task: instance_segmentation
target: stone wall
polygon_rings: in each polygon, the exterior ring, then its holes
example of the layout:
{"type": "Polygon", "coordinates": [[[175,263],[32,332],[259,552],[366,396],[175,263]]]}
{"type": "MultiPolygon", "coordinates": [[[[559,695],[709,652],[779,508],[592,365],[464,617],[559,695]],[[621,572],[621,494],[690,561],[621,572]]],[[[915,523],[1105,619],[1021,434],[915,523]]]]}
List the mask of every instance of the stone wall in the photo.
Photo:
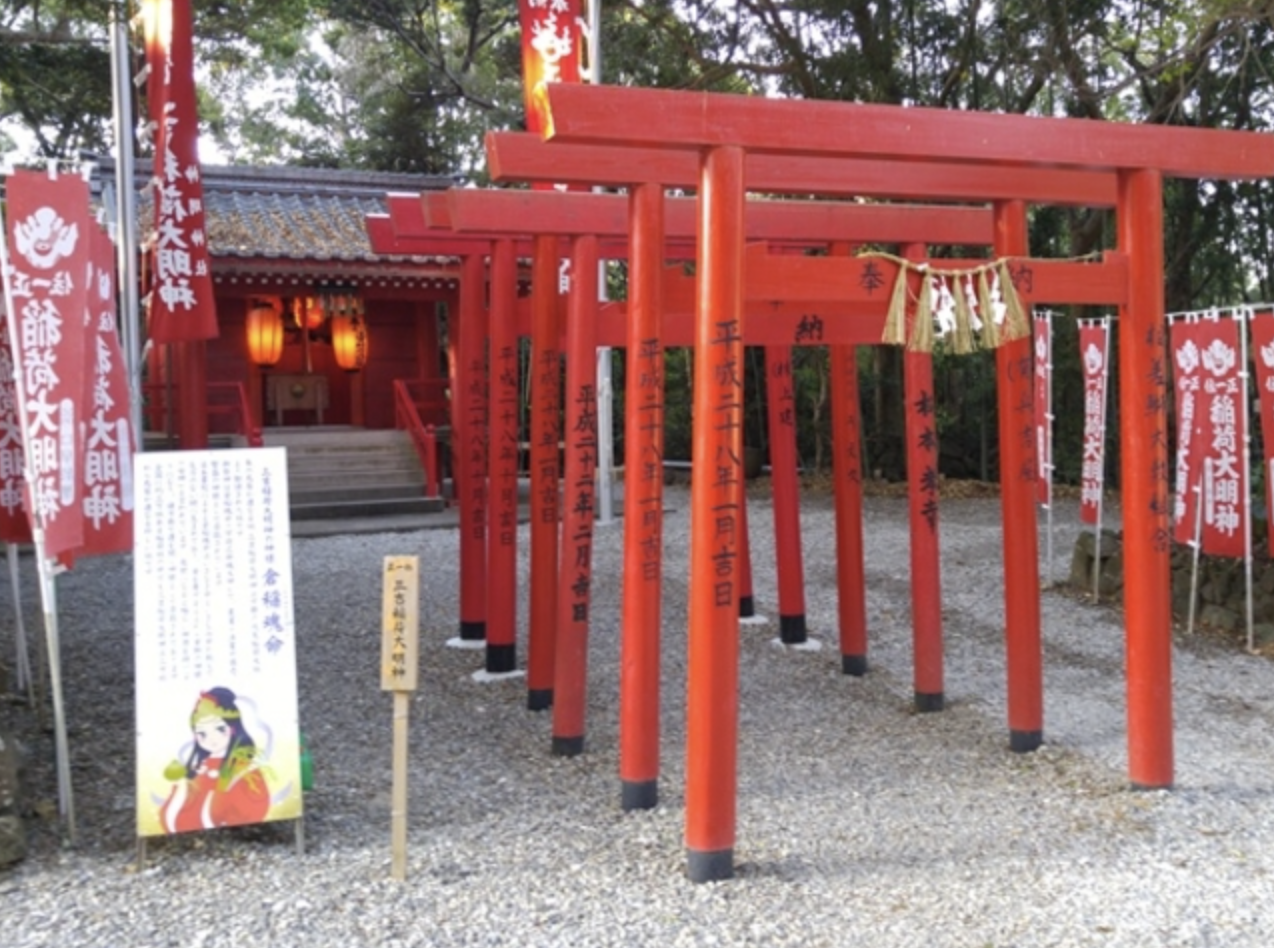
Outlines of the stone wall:
{"type": "MultiPolygon", "coordinates": [[[[1195,603],[1195,624],[1227,633],[1242,633],[1247,625],[1243,560],[1219,557],[1200,556],[1195,603]]],[[[1253,562],[1254,637],[1258,645],[1274,643],[1274,563],[1260,555],[1253,562]]],[[[1122,533],[1107,529],[1102,532],[1100,551],[1101,563],[1097,589],[1102,598],[1123,600],[1123,552],[1122,533]]],[[[1183,622],[1188,619],[1191,597],[1192,549],[1175,545],[1171,554],[1173,615],[1183,622]]],[[[1094,583],[1093,575],[1096,538],[1095,533],[1084,531],[1079,534],[1074,547],[1069,580],[1070,586],[1091,594],[1094,583]]]]}

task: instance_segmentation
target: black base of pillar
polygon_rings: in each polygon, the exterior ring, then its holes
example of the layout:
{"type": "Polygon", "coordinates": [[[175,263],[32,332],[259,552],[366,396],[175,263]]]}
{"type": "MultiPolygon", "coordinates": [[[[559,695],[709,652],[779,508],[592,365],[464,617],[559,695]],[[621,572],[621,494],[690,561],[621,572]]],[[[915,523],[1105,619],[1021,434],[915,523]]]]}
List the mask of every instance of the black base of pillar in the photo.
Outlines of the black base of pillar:
{"type": "Polygon", "coordinates": [[[780,615],[780,641],[785,644],[798,644],[803,643],[807,640],[806,619],[804,614],[797,615],[780,615]]]}
{"type": "Polygon", "coordinates": [[[939,712],[944,709],[944,693],[927,694],[916,692],[914,699],[915,710],[920,713],[926,713],[939,712]]]}
{"type": "Polygon", "coordinates": [[[1144,784],[1136,782],[1130,782],[1130,789],[1136,792],[1142,792],[1166,790],[1174,790],[1174,784],[1170,782],[1165,784],[1144,784]]]}
{"type": "Polygon", "coordinates": [[[486,672],[493,674],[498,674],[516,671],[516,645],[512,644],[504,645],[494,645],[488,644],[486,651],[486,672]]]}
{"type": "Polygon", "coordinates": [[[1027,753],[1037,750],[1043,743],[1043,731],[1027,731],[1011,730],[1009,747],[1012,752],[1019,753],[1027,753]]]}
{"type": "Polygon", "coordinates": [[[561,737],[553,736],[552,741],[552,756],[569,757],[578,756],[584,752],[584,737],[561,737]]]}
{"type": "Polygon", "coordinates": [[[753,595],[740,597],[739,602],[739,618],[748,618],[756,615],[753,595]]]}
{"type": "Polygon", "coordinates": [[[852,655],[842,654],[842,670],[843,674],[859,677],[864,676],[867,672],[867,657],[864,655],[852,655]]]}
{"type": "Polygon", "coordinates": [[[528,710],[537,712],[551,709],[553,702],[553,693],[552,689],[546,689],[536,690],[528,690],[527,703],[528,710]]]}
{"type": "Polygon", "coordinates": [[[653,779],[648,781],[622,781],[621,792],[621,807],[625,811],[654,809],[658,803],[658,781],[653,779]]]}
{"type": "Polygon", "coordinates": [[[690,881],[698,883],[727,880],[733,878],[733,849],[704,852],[687,850],[687,871],[690,881]]]}
{"type": "Polygon", "coordinates": [[[483,641],[486,637],[486,621],[469,621],[461,620],[459,638],[468,641],[483,641]]]}

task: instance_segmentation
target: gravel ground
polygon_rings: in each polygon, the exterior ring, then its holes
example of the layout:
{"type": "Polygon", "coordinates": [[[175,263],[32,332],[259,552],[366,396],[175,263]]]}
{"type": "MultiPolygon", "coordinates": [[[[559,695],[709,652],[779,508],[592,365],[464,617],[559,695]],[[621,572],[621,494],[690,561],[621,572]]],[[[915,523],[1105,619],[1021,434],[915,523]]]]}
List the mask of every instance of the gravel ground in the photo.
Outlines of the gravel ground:
{"type": "MultiPolygon", "coordinates": [[[[131,564],[125,557],[85,562],[60,581],[65,671],[80,832],[78,848],[60,848],[52,821],[36,825],[29,859],[0,877],[4,946],[457,945],[1270,946],[1274,925],[1274,665],[1203,640],[1179,641],[1175,656],[1177,787],[1172,793],[1127,790],[1120,615],[1057,591],[1045,592],[1046,745],[1033,755],[1010,754],[1004,715],[1003,611],[998,499],[944,501],[942,520],[947,711],[912,714],[906,504],[897,498],[868,498],[866,516],[870,675],[858,680],[839,674],[830,498],[808,497],[802,512],[809,626],[827,647],[816,653],[774,647],[775,625],[741,629],[741,737],[736,879],[698,886],[684,878],[683,777],[688,490],[667,490],[662,802],[654,811],[624,815],[619,809],[616,742],[621,526],[599,529],[590,656],[588,753],[572,760],[550,757],[549,716],[525,711],[525,681],[474,683],[482,654],[445,648],[457,625],[457,533],[445,530],[293,541],[302,721],[315,757],[316,787],[306,798],[308,851],[297,856],[288,827],[277,825],[153,841],[145,869],[133,864],[131,564]],[[379,569],[386,554],[419,554],[425,567],[422,687],[413,701],[408,882],[389,879],[390,697],[378,690],[379,569]]],[[[29,783],[46,811],[55,792],[49,739],[21,706],[3,708],[30,752],[29,783]]],[[[768,511],[755,495],[751,517],[758,606],[777,614],[768,511]]],[[[1060,504],[1054,577],[1063,577],[1078,518],[1074,502],[1060,504]]]]}

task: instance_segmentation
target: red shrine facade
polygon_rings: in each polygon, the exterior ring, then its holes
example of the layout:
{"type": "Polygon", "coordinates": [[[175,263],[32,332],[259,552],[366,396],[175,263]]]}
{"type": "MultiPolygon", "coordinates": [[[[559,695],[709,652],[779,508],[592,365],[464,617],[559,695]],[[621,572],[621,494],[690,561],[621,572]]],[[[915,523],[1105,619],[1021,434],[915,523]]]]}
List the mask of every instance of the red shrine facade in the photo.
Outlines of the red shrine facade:
{"type": "MultiPolygon", "coordinates": [[[[446,314],[456,312],[458,260],[451,257],[377,254],[373,251],[366,232],[365,215],[385,213],[387,193],[441,190],[455,183],[444,177],[315,169],[206,166],[202,168],[207,236],[211,256],[219,336],[206,342],[156,346],[146,350],[143,389],[145,430],[186,448],[206,447],[209,436],[246,435],[254,429],[325,425],[379,429],[396,427],[395,382],[405,382],[423,424],[446,425],[446,314]],[[351,370],[342,366],[337,354],[352,324],[358,332],[351,370]],[[264,340],[257,322],[273,323],[264,340]]],[[[139,218],[143,235],[149,232],[148,168],[139,168],[139,218]]],[[[98,169],[103,182],[114,180],[109,161],[98,169]]]]}

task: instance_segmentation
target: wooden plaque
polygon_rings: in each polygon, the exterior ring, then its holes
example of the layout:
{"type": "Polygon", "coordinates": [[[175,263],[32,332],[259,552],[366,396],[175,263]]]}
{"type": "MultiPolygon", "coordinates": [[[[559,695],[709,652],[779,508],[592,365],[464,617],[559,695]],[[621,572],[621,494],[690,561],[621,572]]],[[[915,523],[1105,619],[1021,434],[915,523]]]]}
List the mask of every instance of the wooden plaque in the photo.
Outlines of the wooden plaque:
{"type": "Polygon", "coordinates": [[[381,686],[384,691],[409,692],[417,689],[419,622],[419,558],[415,556],[389,556],[384,559],[381,670],[381,686]]]}

